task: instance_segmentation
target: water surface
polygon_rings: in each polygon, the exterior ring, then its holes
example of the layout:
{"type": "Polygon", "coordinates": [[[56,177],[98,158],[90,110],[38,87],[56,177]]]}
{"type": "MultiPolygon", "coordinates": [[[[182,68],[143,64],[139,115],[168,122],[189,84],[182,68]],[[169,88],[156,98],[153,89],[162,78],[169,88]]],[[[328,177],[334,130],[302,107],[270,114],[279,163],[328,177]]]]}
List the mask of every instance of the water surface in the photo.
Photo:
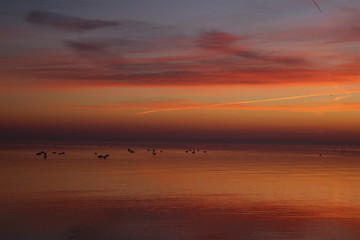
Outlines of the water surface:
{"type": "Polygon", "coordinates": [[[50,240],[57,239],[136,239],[143,240],[194,239],[241,239],[272,240],[279,239],[350,240],[360,239],[360,192],[359,187],[360,155],[358,151],[342,151],[331,149],[317,149],[303,148],[274,150],[263,148],[244,148],[240,150],[210,150],[205,153],[201,151],[191,154],[179,149],[165,149],[154,156],[144,148],[135,148],[136,152],[131,155],[125,147],[45,146],[32,146],[1,149],[0,239],[50,240]],[[34,153],[44,150],[48,152],[48,159],[44,159],[34,153]],[[98,159],[94,153],[110,154],[109,159],[98,159]],[[49,154],[53,151],[65,151],[65,155],[49,154]]]}

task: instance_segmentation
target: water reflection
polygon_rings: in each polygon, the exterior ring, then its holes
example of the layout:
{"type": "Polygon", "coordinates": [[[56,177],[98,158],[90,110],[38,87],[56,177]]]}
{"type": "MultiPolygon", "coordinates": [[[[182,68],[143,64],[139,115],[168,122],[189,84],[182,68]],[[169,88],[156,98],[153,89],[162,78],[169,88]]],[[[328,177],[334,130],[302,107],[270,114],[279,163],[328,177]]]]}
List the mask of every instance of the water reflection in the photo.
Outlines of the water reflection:
{"type": "Polygon", "coordinates": [[[270,151],[210,151],[205,155],[185,155],[179,150],[169,150],[155,156],[149,155],[145,149],[129,155],[121,149],[113,148],[109,153],[112,158],[98,160],[89,149],[66,149],[66,155],[44,161],[30,155],[31,149],[19,151],[20,158],[12,158],[4,152],[1,161],[0,235],[2,239],[34,239],[38,240],[67,239],[152,239],[156,240],[181,239],[246,239],[267,240],[284,239],[305,240],[360,239],[360,196],[358,188],[360,164],[356,154],[344,156],[330,151],[321,158],[311,151],[286,151],[280,152],[270,151]]]}
{"type": "Polygon", "coordinates": [[[12,204],[13,208],[6,208],[2,215],[7,221],[2,223],[2,233],[5,239],[260,239],[315,239],[319,240],[338,239],[358,239],[360,235],[359,209],[340,206],[303,206],[297,202],[277,202],[253,201],[246,196],[242,197],[230,195],[199,195],[197,196],[170,196],[166,198],[149,197],[132,199],[124,198],[94,197],[71,197],[43,200],[38,199],[31,202],[19,202],[12,204]]]}

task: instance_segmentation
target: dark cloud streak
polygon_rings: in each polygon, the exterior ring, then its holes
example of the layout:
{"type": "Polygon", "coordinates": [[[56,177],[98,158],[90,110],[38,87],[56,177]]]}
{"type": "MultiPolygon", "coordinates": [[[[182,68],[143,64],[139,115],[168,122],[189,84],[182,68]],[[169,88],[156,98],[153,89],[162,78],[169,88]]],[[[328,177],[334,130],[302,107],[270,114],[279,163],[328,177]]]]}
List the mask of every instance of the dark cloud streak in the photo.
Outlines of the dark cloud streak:
{"type": "Polygon", "coordinates": [[[239,40],[241,40],[245,38],[246,37],[238,37],[232,34],[226,32],[218,31],[212,30],[214,31],[209,31],[201,33],[198,38],[195,39],[195,43],[198,44],[199,47],[211,49],[218,49],[226,47],[228,47],[234,44],[239,40]]]}
{"type": "Polygon", "coordinates": [[[63,14],[55,13],[42,10],[33,10],[26,16],[26,21],[32,24],[37,25],[51,26],[57,28],[68,31],[88,31],[100,28],[108,27],[112,27],[120,25],[120,23],[113,21],[107,21],[91,19],[85,19],[71,16],[63,14]]]}
{"type": "Polygon", "coordinates": [[[94,52],[103,51],[104,49],[107,45],[103,43],[99,42],[86,42],[76,41],[72,41],[68,40],[70,41],[64,41],[65,45],[70,48],[78,51],[85,52],[94,52]]]}

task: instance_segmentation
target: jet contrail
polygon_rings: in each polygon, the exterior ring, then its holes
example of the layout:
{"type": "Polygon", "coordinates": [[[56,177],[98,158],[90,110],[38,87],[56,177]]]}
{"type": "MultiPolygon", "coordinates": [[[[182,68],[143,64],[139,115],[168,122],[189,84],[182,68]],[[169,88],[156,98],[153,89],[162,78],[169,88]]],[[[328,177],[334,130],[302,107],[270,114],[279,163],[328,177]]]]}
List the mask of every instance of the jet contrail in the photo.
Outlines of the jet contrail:
{"type": "Polygon", "coordinates": [[[210,104],[198,105],[183,107],[174,108],[162,109],[158,109],[140,112],[136,114],[146,114],[159,112],[170,111],[180,110],[193,109],[199,109],[209,107],[214,107],[230,105],[244,104],[253,103],[268,102],[275,101],[290,100],[294,99],[305,98],[321,96],[332,95],[330,96],[336,95],[340,95],[347,94],[347,95],[351,92],[360,92],[360,89],[353,89],[355,90],[350,90],[332,93],[321,93],[304,95],[292,96],[288,97],[274,98],[258,100],[243,101],[237,102],[222,103],[216,104],[210,104]]]}
{"type": "Polygon", "coordinates": [[[322,12],[321,8],[319,6],[316,1],[317,0],[312,0],[313,2],[320,12],[322,12]]]}
{"type": "Polygon", "coordinates": [[[336,102],[340,100],[352,97],[352,96],[349,91],[342,89],[335,83],[334,84],[334,88],[335,88],[344,92],[345,95],[346,93],[346,96],[340,96],[333,99],[334,102],[336,102]]]}

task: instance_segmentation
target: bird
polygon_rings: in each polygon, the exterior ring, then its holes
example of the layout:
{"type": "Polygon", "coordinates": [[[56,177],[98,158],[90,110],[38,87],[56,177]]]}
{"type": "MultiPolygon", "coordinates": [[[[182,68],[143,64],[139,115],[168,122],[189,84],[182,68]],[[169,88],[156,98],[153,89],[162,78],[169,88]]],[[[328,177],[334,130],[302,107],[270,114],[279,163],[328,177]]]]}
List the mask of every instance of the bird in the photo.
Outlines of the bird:
{"type": "Polygon", "coordinates": [[[35,154],[39,156],[43,155],[43,158],[46,159],[47,159],[47,152],[42,151],[35,154]]]}

